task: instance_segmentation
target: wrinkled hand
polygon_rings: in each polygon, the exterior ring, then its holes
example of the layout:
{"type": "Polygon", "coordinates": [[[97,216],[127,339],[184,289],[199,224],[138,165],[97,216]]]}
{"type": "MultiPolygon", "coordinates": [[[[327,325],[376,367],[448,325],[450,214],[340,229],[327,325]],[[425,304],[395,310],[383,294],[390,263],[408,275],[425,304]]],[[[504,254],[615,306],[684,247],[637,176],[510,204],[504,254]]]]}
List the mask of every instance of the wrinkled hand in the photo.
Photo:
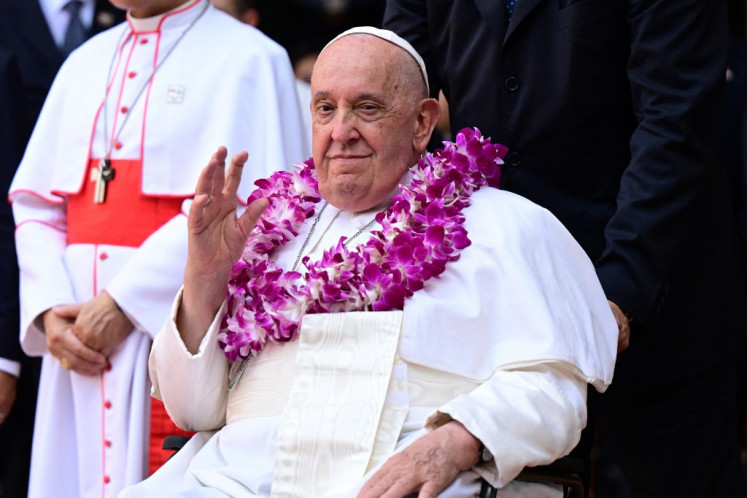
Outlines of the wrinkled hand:
{"type": "Polygon", "coordinates": [[[51,354],[59,360],[65,360],[65,364],[71,370],[81,374],[91,376],[100,374],[107,364],[106,356],[83,343],[73,330],[75,320],[83,305],[77,304],[56,307],[44,312],[43,321],[48,348],[51,354]]]}
{"type": "Polygon", "coordinates": [[[608,302],[615,318],[618,328],[618,343],[617,352],[620,353],[629,347],[630,339],[630,320],[621,309],[621,308],[611,301],[608,302]]]}
{"type": "MultiPolygon", "coordinates": [[[[97,296],[82,304],[75,318],[73,331],[83,343],[92,349],[101,353],[105,356],[109,356],[117,346],[121,344],[133,330],[133,326],[129,319],[105,290],[97,296]]],[[[64,313],[67,309],[60,306],[60,312],[64,313]]]]}
{"type": "Polygon", "coordinates": [[[244,165],[249,157],[245,151],[234,155],[225,174],[226,147],[220,147],[203,170],[198,181],[188,219],[189,245],[182,303],[177,320],[178,326],[187,347],[192,350],[193,340],[198,343],[224,299],[230,270],[242,254],[249,235],[268,203],[266,199],[259,199],[248,206],[241,216],[237,218],[237,193],[244,165]]]}
{"type": "Polygon", "coordinates": [[[451,421],[417,440],[405,449],[389,458],[361,489],[358,498],[400,498],[414,492],[419,492],[418,497],[423,498],[435,497],[455,479],[459,473],[472,467],[478,462],[479,440],[473,436],[459,422],[451,421]]]}
{"type": "Polygon", "coordinates": [[[15,402],[17,386],[17,377],[4,371],[0,371],[0,426],[4,423],[11,411],[15,402]]]}

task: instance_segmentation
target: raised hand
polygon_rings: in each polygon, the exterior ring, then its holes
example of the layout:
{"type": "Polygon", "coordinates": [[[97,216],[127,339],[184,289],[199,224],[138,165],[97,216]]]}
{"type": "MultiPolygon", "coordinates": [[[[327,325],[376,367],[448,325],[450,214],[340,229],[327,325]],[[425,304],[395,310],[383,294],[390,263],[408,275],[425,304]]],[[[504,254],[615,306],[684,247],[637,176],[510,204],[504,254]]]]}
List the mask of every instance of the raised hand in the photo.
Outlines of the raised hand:
{"type": "Polygon", "coordinates": [[[183,297],[177,318],[177,324],[185,344],[191,352],[196,352],[200,342],[225,296],[230,271],[235,262],[240,258],[249,235],[268,203],[266,199],[258,199],[250,205],[239,218],[236,213],[237,191],[248,155],[245,151],[234,155],[226,172],[224,171],[227,154],[225,147],[220,147],[200,175],[188,219],[189,246],[183,297]]]}

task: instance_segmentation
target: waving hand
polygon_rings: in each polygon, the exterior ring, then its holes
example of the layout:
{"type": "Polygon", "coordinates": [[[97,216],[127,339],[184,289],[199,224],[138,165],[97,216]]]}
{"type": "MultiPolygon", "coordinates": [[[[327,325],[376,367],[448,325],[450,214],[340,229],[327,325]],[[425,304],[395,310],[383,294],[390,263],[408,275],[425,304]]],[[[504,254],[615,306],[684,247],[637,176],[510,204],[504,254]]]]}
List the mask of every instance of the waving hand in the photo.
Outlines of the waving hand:
{"type": "Polygon", "coordinates": [[[196,189],[196,194],[190,210],[188,220],[189,246],[183,297],[177,320],[177,324],[185,344],[192,353],[196,351],[203,336],[224,299],[230,270],[235,262],[240,258],[249,235],[267,204],[266,199],[258,199],[250,205],[239,218],[236,213],[237,201],[236,196],[244,165],[249,155],[245,152],[234,155],[225,174],[224,172],[227,150],[220,146],[201,174],[196,189]]]}

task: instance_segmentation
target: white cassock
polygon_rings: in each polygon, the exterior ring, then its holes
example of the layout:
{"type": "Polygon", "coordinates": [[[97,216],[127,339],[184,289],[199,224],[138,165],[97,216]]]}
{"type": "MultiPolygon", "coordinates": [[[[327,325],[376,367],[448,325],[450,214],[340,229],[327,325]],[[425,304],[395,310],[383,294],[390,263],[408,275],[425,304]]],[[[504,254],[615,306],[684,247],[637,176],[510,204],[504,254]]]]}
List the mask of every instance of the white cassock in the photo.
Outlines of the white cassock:
{"type": "Polygon", "coordinates": [[[29,497],[113,497],[125,486],[144,479],[147,466],[149,388],[147,361],[152,339],[167,318],[170,305],[182,281],[186,255],[186,212],[201,169],[221,144],[232,154],[244,150],[251,152],[240,191],[242,201],[253,188],[252,181],[309,156],[295,92],[293,74],[285,50],[262,33],[213,8],[206,0],[190,0],[175,10],[154,18],[132,19],[97,36],[74,52],[63,65],[54,83],[11,188],[21,279],[21,342],[27,354],[44,356],[35,427],[29,497]],[[136,328],[110,356],[111,369],[91,378],[64,370],[47,349],[44,333],[39,329],[40,315],[53,306],[86,301],[106,289],[136,328]],[[94,204],[90,172],[109,144],[116,177],[107,186],[106,203],[94,204]],[[147,81],[162,59],[151,81],[147,81]]]}
{"type": "MultiPolygon", "coordinates": [[[[155,396],[160,396],[173,419],[182,427],[201,431],[152,478],[123,492],[121,497],[196,496],[350,496],[389,454],[450,419],[457,419],[491,451],[495,460],[463,474],[441,496],[468,496],[479,488],[480,477],[501,488],[499,496],[544,496],[536,486],[511,480],[526,466],[547,464],[568,453],[575,445],[586,422],[586,383],[602,391],[612,382],[618,329],[590,261],[569,233],[548,211],[514,194],[483,187],[465,211],[470,244],[444,272],[405,302],[404,311],[306,315],[299,340],[280,346],[271,344],[250,363],[236,387],[228,392],[229,365],[216,341],[221,309],[196,354],[188,353],[173,322],[180,300],[175,300],[172,317],[154,343],[150,364],[155,396]]],[[[328,206],[307,246],[313,260],[342,236],[351,236],[373,219],[375,212],[349,214],[328,206]]],[[[296,239],[280,251],[276,262],[285,269],[292,266],[309,229],[309,221],[296,239]]]]}

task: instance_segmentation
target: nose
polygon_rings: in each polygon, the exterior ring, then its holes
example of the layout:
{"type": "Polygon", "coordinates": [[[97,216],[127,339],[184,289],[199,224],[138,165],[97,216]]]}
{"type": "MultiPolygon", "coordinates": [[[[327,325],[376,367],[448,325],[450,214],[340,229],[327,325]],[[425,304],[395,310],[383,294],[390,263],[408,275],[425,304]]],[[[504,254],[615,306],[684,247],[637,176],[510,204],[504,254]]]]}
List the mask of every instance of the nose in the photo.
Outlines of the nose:
{"type": "Polygon", "coordinates": [[[338,111],[335,116],[333,121],[332,138],[334,141],[342,144],[346,144],[361,137],[357,128],[354,114],[350,112],[338,111]]]}

